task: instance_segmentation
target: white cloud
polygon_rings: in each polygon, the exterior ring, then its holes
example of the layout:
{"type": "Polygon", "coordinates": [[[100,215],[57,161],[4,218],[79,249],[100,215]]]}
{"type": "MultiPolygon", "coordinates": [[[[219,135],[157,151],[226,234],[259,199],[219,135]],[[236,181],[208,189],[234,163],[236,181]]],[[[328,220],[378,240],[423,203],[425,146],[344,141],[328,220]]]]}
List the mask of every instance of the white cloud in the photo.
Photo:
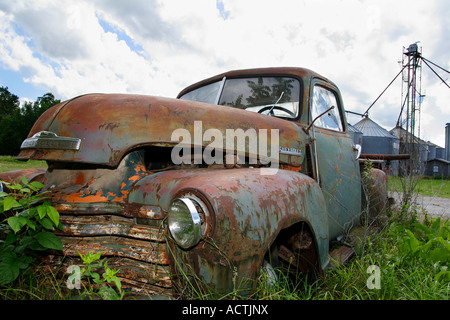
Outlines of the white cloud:
{"type": "MultiPolygon", "coordinates": [[[[355,0],[335,1],[323,0],[309,1],[287,0],[268,1],[260,0],[191,0],[133,0],[129,1],[97,0],[90,1],[20,0],[12,2],[0,0],[0,66],[20,72],[25,80],[44,87],[62,99],[89,92],[123,92],[175,96],[184,86],[206,77],[232,69],[266,66],[301,66],[313,69],[334,81],[341,89],[346,106],[353,111],[364,112],[399,71],[403,47],[419,40],[425,57],[439,64],[448,70],[450,66],[449,49],[450,5],[445,0],[425,1],[367,1],[355,0]]],[[[422,86],[427,95],[423,109],[423,126],[434,140],[434,134],[439,140],[435,142],[441,145],[445,123],[450,121],[448,103],[450,92],[434,75],[424,72],[422,86]]],[[[371,110],[370,116],[388,129],[394,126],[400,111],[401,98],[400,81],[397,81],[371,110]]]]}

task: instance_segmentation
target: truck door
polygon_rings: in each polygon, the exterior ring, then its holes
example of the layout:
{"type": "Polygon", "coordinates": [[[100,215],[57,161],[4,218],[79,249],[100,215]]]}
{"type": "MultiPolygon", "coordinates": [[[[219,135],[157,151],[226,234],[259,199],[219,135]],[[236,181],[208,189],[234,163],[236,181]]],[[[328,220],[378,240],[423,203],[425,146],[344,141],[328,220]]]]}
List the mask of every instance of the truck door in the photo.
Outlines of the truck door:
{"type": "Polygon", "coordinates": [[[346,133],[347,127],[343,104],[338,89],[326,82],[318,80],[313,80],[310,95],[310,121],[316,119],[310,133],[313,137],[314,149],[319,182],[323,191],[327,205],[329,217],[330,240],[349,229],[358,221],[361,209],[361,194],[359,165],[353,147],[353,142],[346,133]],[[326,110],[330,110],[321,116],[326,110]]]}

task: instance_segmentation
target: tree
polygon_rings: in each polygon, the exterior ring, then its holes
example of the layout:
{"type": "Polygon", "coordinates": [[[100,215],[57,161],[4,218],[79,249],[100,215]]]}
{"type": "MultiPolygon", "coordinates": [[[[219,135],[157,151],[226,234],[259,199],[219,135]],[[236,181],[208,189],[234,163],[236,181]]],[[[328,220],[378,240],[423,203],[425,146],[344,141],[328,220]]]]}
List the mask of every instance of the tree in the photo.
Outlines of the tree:
{"type": "Polygon", "coordinates": [[[20,151],[21,144],[28,134],[36,120],[38,119],[41,114],[54,105],[60,103],[60,100],[55,98],[52,93],[47,93],[40,97],[39,96],[35,102],[25,102],[21,108],[20,106],[19,99],[16,95],[9,93],[8,88],[0,87],[0,155],[17,155],[20,151]]]}
{"type": "Polygon", "coordinates": [[[249,80],[247,81],[248,85],[251,89],[252,95],[250,96],[246,99],[248,104],[252,106],[269,104],[271,102],[270,99],[270,94],[271,90],[269,86],[265,85],[262,77],[258,77],[258,84],[253,81],[249,80]]]}
{"type": "Polygon", "coordinates": [[[0,87],[0,120],[6,115],[12,115],[16,111],[19,109],[20,104],[18,96],[15,95],[9,92],[8,87],[0,87]]]}

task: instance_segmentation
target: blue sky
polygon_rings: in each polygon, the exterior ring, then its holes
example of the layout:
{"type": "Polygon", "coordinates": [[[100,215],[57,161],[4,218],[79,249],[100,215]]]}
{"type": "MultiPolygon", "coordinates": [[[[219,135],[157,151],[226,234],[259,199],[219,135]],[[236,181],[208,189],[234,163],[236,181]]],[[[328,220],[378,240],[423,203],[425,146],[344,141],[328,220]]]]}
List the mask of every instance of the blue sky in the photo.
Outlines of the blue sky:
{"type": "MultiPolygon", "coordinates": [[[[203,78],[233,69],[273,66],[297,66],[310,68],[333,80],[340,87],[347,110],[364,112],[400,70],[403,48],[418,40],[424,57],[450,70],[450,2],[446,0],[419,1],[321,0],[310,1],[294,0],[130,0],[126,1],[110,0],[0,0],[0,86],[6,86],[22,99],[34,100],[49,91],[62,101],[81,94],[93,92],[137,93],[173,97],[184,87],[203,78]]],[[[421,120],[421,137],[444,147],[444,125],[450,121],[450,90],[423,65],[422,90],[426,97],[422,105],[421,120]]],[[[388,130],[394,126],[400,112],[401,98],[401,81],[397,80],[371,110],[368,116],[388,130]]],[[[350,116],[348,121],[353,124],[361,119],[350,116]]],[[[450,84],[448,73],[439,73],[450,84]]]]}

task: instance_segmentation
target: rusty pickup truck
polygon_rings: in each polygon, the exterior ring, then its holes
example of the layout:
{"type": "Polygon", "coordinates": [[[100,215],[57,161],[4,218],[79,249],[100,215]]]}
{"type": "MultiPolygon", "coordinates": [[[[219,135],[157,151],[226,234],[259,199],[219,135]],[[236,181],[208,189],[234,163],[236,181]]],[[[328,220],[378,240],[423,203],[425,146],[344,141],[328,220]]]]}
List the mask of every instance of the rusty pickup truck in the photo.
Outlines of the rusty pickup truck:
{"type": "MultiPolygon", "coordinates": [[[[343,102],[338,87],[326,78],[310,70],[302,68],[262,68],[226,72],[191,85],[180,92],[176,99],[142,95],[114,94],[86,94],[61,103],[44,112],[33,126],[18,155],[19,160],[37,159],[47,161],[48,168],[2,173],[0,179],[6,181],[22,176],[42,182],[51,196],[51,202],[60,214],[62,229],[54,231],[63,242],[63,252],[50,252],[41,258],[44,263],[67,275],[65,271],[70,265],[81,264],[77,253],[100,252],[108,259],[108,266],[118,268],[122,287],[135,294],[184,295],[192,288],[206,295],[227,293],[234,290],[247,295],[255,286],[255,280],[263,273],[276,280],[274,269],[278,268],[296,276],[308,273],[321,274],[330,264],[330,243],[359,223],[365,202],[361,179],[359,151],[349,134],[343,102]]],[[[381,210],[387,196],[383,172],[375,170],[373,181],[382,181],[375,189],[375,210],[381,210]]]]}

